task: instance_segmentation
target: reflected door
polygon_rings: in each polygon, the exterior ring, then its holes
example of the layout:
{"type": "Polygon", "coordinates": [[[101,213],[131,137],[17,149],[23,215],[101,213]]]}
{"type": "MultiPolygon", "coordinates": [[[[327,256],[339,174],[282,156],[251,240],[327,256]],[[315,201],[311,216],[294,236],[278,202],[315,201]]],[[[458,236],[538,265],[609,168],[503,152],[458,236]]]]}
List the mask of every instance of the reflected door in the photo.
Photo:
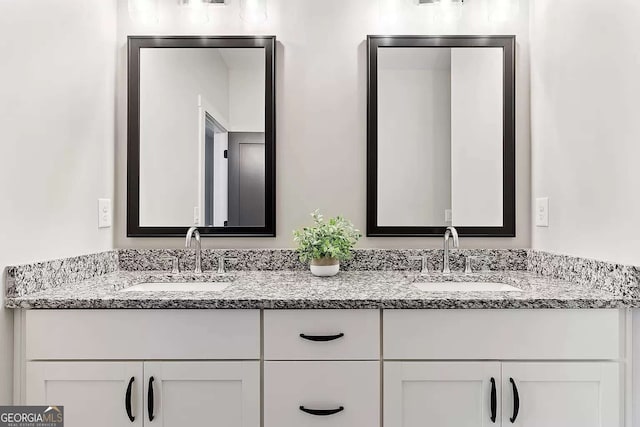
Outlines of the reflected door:
{"type": "Polygon", "coordinates": [[[229,132],[229,221],[228,225],[249,227],[254,226],[264,226],[265,210],[265,156],[264,133],[252,132],[229,132]]]}
{"type": "Polygon", "coordinates": [[[205,204],[204,209],[205,221],[204,225],[220,227],[227,225],[228,213],[228,171],[227,158],[228,132],[216,121],[207,112],[206,116],[205,143],[205,204]]]}

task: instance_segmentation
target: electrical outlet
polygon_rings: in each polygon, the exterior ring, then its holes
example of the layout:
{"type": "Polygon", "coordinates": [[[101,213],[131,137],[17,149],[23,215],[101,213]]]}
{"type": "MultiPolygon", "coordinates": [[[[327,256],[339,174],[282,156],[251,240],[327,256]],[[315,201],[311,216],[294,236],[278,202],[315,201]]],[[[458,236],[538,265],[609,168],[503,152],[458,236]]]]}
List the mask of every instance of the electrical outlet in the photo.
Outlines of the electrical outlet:
{"type": "Polygon", "coordinates": [[[200,208],[198,207],[194,207],[193,213],[194,215],[193,219],[194,223],[194,225],[200,225],[200,208]]]}
{"type": "Polygon", "coordinates": [[[112,226],[112,216],[111,203],[111,199],[98,199],[98,228],[108,228],[112,226]]]}
{"type": "Polygon", "coordinates": [[[536,198],[535,222],[537,227],[549,227],[549,200],[546,196],[545,198],[536,198]]]}
{"type": "Polygon", "coordinates": [[[445,209],[445,222],[452,222],[452,209],[445,209]]]}

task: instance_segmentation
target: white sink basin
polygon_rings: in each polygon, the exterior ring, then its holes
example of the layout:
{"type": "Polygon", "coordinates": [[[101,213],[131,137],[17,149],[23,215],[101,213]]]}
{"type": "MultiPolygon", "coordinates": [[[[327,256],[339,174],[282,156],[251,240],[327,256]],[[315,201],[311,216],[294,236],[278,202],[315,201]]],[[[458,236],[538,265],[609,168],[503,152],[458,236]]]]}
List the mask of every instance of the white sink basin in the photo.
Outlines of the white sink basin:
{"type": "Polygon", "coordinates": [[[120,290],[120,292],[155,292],[159,291],[164,292],[211,292],[222,291],[228,287],[232,282],[149,282],[136,285],[120,290]]]}
{"type": "Polygon", "coordinates": [[[503,283],[491,282],[419,282],[412,284],[417,288],[423,291],[432,292],[499,292],[522,291],[521,289],[503,283]]]}

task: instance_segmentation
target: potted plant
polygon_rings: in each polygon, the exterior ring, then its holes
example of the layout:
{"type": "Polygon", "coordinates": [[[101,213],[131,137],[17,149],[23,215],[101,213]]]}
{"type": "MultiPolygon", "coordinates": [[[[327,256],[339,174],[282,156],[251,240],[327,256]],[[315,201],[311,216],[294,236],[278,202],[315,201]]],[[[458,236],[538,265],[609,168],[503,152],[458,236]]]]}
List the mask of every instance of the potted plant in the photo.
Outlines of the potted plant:
{"type": "Polygon", "coordinates": [[[294,239],[298,245],[297,251],[302,262],[309,262],[312,274],[323,277],[336,275],[339,271],[340,262],[351,258],[351,251],[361,236],[360,231],[356,229],[351,222],[340,216],[332,218],[325,222],[323,217],[317,209],[311,215],[314,221],[314,226],[294,231],[294,239]]]}

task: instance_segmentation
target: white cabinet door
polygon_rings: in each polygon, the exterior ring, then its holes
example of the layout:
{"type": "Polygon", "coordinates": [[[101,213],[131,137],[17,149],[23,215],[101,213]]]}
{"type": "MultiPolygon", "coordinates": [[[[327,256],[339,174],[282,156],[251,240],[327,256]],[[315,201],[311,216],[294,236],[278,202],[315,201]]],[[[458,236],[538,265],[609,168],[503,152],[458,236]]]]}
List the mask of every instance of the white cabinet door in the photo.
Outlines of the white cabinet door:
{"type": "Polygon", "coordinates": [[[464,427],[495,426],[500,425],[500,362],[384,362],[384,427],[423,427],[429,425],[441,427],[464,427]]]}
{"type": "Polygon", "coordinates": [[[264,375],[264,427],[380,427],[380,363],[371,361],[308,361],[300,362],[265,362],[264,375]]]}
{"type": "Polygon", "coordinates": [[[256,361],[251,362],[144,362],[144,375],[145,423],[147,427],[223,426],[228,427],[260,427],[260,364],[256,361]]]}
{"type": "Polygon", "coordinates": [[[28,362],[27,370],[26,405],[39,405],[64,406],[64,423],[66,427],[141,427],[143,423],[143,404],[142,400],[143,364],[139,362],[28,362]],[[130,419],[126,407],[130,405],[130,413],[134,420],[130,419]]]}
{"type": "Polygon", "coordinates": [[[511,425],[515,427],[617,427],[621,425],[620,376],[619,363],[611,362],[584,363],[559,362],[557,363],[504,363],[502,368],[503,426],[511,425]],[[516,402],[519,406],[516,412],[516,402]]]}

